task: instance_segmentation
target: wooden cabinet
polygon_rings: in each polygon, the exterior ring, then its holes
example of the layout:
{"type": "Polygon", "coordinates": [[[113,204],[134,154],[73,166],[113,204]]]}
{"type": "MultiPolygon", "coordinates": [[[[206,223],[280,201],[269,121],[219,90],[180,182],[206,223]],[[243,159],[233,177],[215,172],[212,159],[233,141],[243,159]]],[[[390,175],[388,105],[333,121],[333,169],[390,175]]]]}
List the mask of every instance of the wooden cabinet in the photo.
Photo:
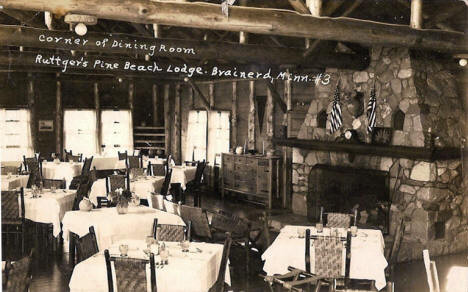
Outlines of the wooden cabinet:
{"type": "Polygon", "coordinates": [[[223,198],[226,191],[227,192],[241,193],[252,197],[265,203],[268,208],[272,208],[274,200],[279,199],[280,195],[279,179],[280,175],[280,157],[276,156],[266,157],[268,156],[239,155],[227,153],[222,153],[221,175],[222,181],[221,185],[223,198]]]}

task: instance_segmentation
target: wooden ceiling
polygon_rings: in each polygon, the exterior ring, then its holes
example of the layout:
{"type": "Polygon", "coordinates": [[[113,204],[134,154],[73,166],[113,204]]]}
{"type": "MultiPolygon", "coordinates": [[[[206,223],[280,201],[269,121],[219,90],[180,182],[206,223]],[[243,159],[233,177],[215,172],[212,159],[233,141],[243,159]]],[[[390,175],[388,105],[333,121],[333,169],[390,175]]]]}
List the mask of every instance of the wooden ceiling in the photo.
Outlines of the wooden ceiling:
{"type": "MultiPolygon", "coordinates": [[[[344,17],[388,24],[408,25],[410,21],[411,4],[409,0],[322,0],[322,16],[333,18],[339,18],[344,17]]],[[[423,28],[451,32],[465,32],[467,27],[467,6],[464,1],[456,0],[433,0],[431,1],[423,1],[423,28]]],[[[161,25],[160,29],[163,38],[216,42],[239,44],[239,32],[234,31],[211,30],[200,28],[161,25]]],[[[103,33],[122,33],[140,37],[152,38],[154,34],[153,25],[106,19],[98,19],[97,25],[87,27],[89,32],[103,33]]],[[[0,14],[0,24],[11,25],[19,25],[38,28],[47,29],[44,20],[44,11],[32,11],[3,8],[0,14]]],[[[358,54],[367,54],[368,44],[342,41],[340,47],[337,40],[309,40],[313,45],[313,49],[306,50],[305,56],[321,55],[332,52],[341,53],[344,47],[347,53],[358,54]]],[[[284,35],[249,33],[248,44],[257,45],[275,48],[290,48],[305,49],[305,39],[301,37],[292,37],[284,35]]],[[[300,0],[239,0],[233,5],[270,9],[278,9],[296,11],[295,2],[300,0]]],[[[69,31],[69,25],[65,23],[63,15],[54,15],[53,24],[54,30],[69,31]]],[[[18,51],[20,47],[2,47],[3,51],[18,51]]],[[[200,60],[179,60],[196,64],[200,64],[200,60]]],[[[221,59],[215,59],[211,62],[220,63],[230,63],[221,59]]],[[[202,1],[215,4],[220,4],[221,0],[202,1]]],[[[27,48],[27,51],[37,51],[37,48],[27,48]]],[[[238,63],[246,63],[241,59],[238,63]]],[[[223,17],[220,10],[219,17],[223,17]]],[[[208,63],[206,59],[201,62],[208,63]]]]}

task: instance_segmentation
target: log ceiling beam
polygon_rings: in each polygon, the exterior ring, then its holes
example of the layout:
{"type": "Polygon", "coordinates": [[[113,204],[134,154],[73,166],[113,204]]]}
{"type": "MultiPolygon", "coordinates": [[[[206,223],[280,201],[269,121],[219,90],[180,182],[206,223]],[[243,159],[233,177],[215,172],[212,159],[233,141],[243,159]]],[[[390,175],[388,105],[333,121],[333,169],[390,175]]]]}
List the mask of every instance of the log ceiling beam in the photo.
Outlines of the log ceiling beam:
{"type": "Polygon", "coordinates": [[[223,17],[220,12],[220,5],[207,3],[173,2],[164,2],[144,0],[125,1],[107,0],[93,0],[89,1],[71,0],[54,1],[46,0],[2,0],[3,7],[23,10],[50,11],[55,14],[64,15],[71,12],[93,15],[99,18],[141,23],[156,23],[166,25],[201,28],[217,30],[240,31],[251,33],[266,34],[360,43],[368,45],[377,45],[407,47],[443,52],[458,53],[467,52],[467,39],[462,32],[449,32],[437,30],[421,30],[413,29],[406,25],[391,24],[340,17],[340,18],[315,17],[285,10],[273,9],[261,9],[248,7],[234,6],[230,7],[230,18],[223,17]]]}
{"type": "Polygon", "coordinates": [[[46,28],[46,27],[45,23],[40,20],[36,18],[37,13],[13,9],[1,9],[0,11],[9,16],[17,20],[22,24],[24,24],[32,27],[41,28],[46,28]]]}
{"type": "Polygon", "coordinates": [[[134,44],[136,42],[149,48],[155,45],[154,56],[163,57],[177,57],[201,60],[223,60],[236,63],[241,62],[272,65],[293,64],[300,64],[302,68],[322,68],[331,67],[336,68],[362,70],[368,66],[368,55],[362,55],[335,53],[330,53],[311,56],[307,59],[302,59],[303,49],[272,47],[253,45],[246,45],[230,43],[217,43],[201,41],[137,37],[124,34],[115,34],[89,33],[83,37],[77,36],[74,32],[66,31],[55,31],[8,25],[0,25],[0,43],[9,46],[19,46],[35,48],[84,51],[91,52],[127,54],[133,56],[138,53],[143,54],[151,54],[151,50],[140,50],[116,47],[112,48],[110,43],[104,47],[95,45],[106,38],[110,41],[134,44]],[[169,52],[169,48],[193,48],[195,54],[169,52]],[[51,42],[44,41],[45,36],[53,38],[51,42]],[[81,45],[76,45],[73,41],[81,39],[81,45]],[[63,39],[71,39],[71,43],[65,43],[63,39]],[[55,38],[61,38],[61,42],[54,42],[55,38]],[[88,41],[83,45],[83,39],[88,41]],[[165,49],[161,50],[162,45],[165,49]]]}

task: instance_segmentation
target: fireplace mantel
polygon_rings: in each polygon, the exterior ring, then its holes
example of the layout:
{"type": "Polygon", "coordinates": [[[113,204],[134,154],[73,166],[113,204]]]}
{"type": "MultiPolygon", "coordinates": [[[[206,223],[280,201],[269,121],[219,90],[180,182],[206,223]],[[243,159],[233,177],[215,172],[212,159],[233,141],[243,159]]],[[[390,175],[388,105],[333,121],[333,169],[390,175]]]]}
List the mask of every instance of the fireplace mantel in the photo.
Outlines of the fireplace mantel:
{"type": "Polygon", "coordinates": [[[342,152],[350,154],[363,155],[368,155],[388,157],[403,158],[426,161],[446,160],[455,159],[460,159],[461,155],[460,149],[456,148],[442,148],[430,149],[422,147],[396,146],[390,145],[379,145],[359,143],[349,143],[329,141],[310,140],[300,139],[284,139],[274,138],[273,141],[277,146],[286,146],[319,151],[336,152],[342,152]]]}

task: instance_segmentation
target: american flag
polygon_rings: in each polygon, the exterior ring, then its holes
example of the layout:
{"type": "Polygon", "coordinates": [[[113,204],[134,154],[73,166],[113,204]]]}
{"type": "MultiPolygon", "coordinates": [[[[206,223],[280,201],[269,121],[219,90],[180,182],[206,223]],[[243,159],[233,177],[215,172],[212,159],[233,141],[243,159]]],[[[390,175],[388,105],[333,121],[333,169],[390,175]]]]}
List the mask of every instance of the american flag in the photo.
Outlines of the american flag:
{"type": "Polygon", "coordinates": [[[374,84],[372,89],[371,90],[370,97],[367,108],[367,118],[368,122],[367,131],[368,133],[372,133],[374,126],[375,128],[376,122],[376,101],[375,84],[374,84]]]}
{"type": "Polygon", "coordinates": [[[340,100],[340,96],[339,85],[338,83],[335,91],[333,104],[331,113],[331,117],[330,121],[331,127],[330,132],[333,133],[337,130],[342,126],[342,114],[340,100]]]}

